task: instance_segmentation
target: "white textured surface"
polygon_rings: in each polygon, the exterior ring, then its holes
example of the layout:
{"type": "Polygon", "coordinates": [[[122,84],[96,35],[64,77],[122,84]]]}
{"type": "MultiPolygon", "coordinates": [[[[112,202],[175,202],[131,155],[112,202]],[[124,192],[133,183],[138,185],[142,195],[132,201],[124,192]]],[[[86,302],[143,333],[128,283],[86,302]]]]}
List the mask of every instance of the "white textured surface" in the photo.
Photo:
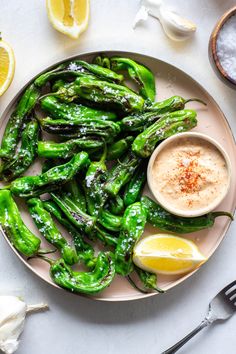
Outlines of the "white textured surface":
{"type": "MultiPolygon", "coordinates": [[[[145,353],[158,354],[179,339],[201,321],[207,309],[208,302],[216,292],[229,282],[236,278],[236,223],[230,229],[224,241],[209,262],[187,281],[163,295],[136,302],[124,303],[101,303],[74,296],[55,289],[46,284],[27,269],[23,265],[12,252],[4,240],[0,238],[0,294],[12,293],[25,296],[27,302],[47,301],[51,307],[49,312],[29,316],[18,352],[22,354],[74,353],[141,354],[145,353]]],[[[4,38],[12,44],[16,57],[16,73],[13,83],[8,91],[0,100],[1,113],[15,93],[35,74],[53,62],[81,52],[110,49],[134,51],[154,56],[167,61],[186,71],[202,84],[213,96],[219,104],[235,132],[236,131],[235,102],[236,92],[224,85],[215,75],[208,61],[208,39],[217,19],[229,8],[234,5],[235,1],[209,0],[167,0],[167,4],[172,6],[197,24],[198,28],[194,39],[184,43],[174,43],[167,39],[161,30],[158,22],[154,19],[133,31],[131,27],[133,19],[139,6],[139,0],[91,0],[91,20],[88,30],[81,37],[79,42],[68,39],[51,28],[46,15],[45,0],[1,0],[0,23],[4,38]]],[[[201,333],[179,352],[185,354],[234,354],[236,346],[235,328],[236,316],[226,323],[217,325],[201,333]]]]}

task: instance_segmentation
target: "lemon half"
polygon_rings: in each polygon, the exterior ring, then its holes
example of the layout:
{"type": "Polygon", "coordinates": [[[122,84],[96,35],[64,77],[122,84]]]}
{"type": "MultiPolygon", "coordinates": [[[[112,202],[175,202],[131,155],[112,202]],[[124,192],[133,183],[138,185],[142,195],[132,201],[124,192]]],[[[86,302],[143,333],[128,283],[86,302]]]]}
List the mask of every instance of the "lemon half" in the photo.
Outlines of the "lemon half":
{"type": "Polygon", "coordinates": [[[77,39],[79,36],[87,27],[89,19],[89,0],[47,0],[47,10],[49,19],[55,29],[71,37],[72,38],[77,39]]]}
{"type": "Polygon", "coordinates": [[[169,274],[169,275],[186,273],[200,266],[206,259],[201,253],[196,245],[192,241],[172,235],[166,234],[156,234],[144,238],[138,242],[134,249],[133,260],[136,265],[141,268],[148,271],[161,274],[169,274]]]}
{"type": "Polygon", "coordinates": [[[11,83],[14,76],[15,68],[15,60],[13,51],[10,45],[6,42],[2,40],[1,35],[0,36],[0,96],[7,90],[11,83]]]}

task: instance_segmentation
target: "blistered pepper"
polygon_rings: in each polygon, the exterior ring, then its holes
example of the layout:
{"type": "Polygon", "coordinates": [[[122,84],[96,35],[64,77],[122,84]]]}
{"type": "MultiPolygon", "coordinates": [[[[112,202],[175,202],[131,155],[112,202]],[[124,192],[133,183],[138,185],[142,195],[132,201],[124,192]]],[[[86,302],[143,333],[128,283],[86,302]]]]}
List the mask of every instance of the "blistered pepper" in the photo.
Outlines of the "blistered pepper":
{"type": "Polygon", "coordinates": [[[28,208],[31,215],[35,223],[39,230],[46,240],[54,246],[60,251],[62,256],[66,263],[72,265],[78,262],[78,258],[77,254],[75,250],[62,235],[56,226],[49,212],[45,209],[42,201],[38,198],[32,198],[27,201],[28,208]]]}
{"type": "Polygon", "coordinates": [[[233,217],[229,212],[220,211],[212,212],[199,217],[189,218],[182,217],[171,214],[150,198],[146,196],[141,197],[141,202],[144,208],[146,208],[147,214],[147,221],[152,225],[159,228],[160,230],[174,232],[181,234],[189,233],[199,231],[203,229],[212,227],[214,224],[215,218],[221,216],[225,216],[230,217],[233,221],[233,217]]]}
{"type": "Polygon", "coordinates": [[[118,239],[118,243],[115,252],[116,272],[122,275],[126,276],[132,272],[133,268],[133,264],[132,257],[133,251],[135,244],[141,236],[143,232],[146,223],[147,213],[145,207],[144,209],[139,201],[127,207],[123,216],[120,234],[118,239]]]}
{"type": "Polygon", "coordinates": [[[38,237],[37,237],[27,228],[22,219],[20,213],[16,204],[9,190],[0,190],[0,225],[3,231],[7,236],[12,244],[19,252],[28,257],[36,255],[38,253],[41,241],[38,237]]]}
{"type": "Polygon", "coordinates": [[[22,197],[29,197],[38,196],[44,193],[60,188],[62,184],[66,183],[68,181],[73,178],[76,173],[84,167],[88,165],[89,161],[88,154],[85,152],[80,152],[73,157],[69,162],[63,165],[56,166],[38,176],[27,176],[19,178],[12,182],[10,188],[13,194],[22,197]]]}

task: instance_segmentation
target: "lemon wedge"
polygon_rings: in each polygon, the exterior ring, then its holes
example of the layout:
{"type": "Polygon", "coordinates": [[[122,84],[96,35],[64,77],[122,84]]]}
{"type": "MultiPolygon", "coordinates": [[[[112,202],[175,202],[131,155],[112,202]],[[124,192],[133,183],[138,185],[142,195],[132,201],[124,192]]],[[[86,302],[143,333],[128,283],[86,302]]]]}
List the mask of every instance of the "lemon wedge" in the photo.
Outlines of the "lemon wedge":
{"type": "Polygon", "coordinates": [[[89,16],[89,0],[47,0],[47,10],[49,19],[55,29],[72,38],[77,39],[82,32],[86,30],[88,24],[89,16]]]}
{"type": "Polygon", "coordinates": [[[206,259],[200,252],[197,246],[192,241],[172,235],[166,234],[156,234],[144,238],[136,244],[135,249],[134,247],[133,261],[138,267],[151,272],[170,275],[186,273],[200,266],[206,259]]]}
{"type": "Polygon", "coordinates": [[[14,75],[15,69],[15,62],[14,53],[10,45],[6,42],[2,40],[1,35],[0,36],[0,96],[7,90],[11,83],[14,75]]]}

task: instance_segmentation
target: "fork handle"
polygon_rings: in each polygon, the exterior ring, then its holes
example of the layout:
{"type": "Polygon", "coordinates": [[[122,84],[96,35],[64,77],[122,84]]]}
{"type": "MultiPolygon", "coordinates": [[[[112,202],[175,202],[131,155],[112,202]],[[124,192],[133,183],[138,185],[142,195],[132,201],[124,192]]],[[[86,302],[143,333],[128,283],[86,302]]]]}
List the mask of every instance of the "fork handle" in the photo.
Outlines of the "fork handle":
{"type": "Polygon", "coordinates": [[[210,324],[211,323],[206,317],[197,327],[182,339],[174,345],[165,351],[160,354],[171,354],[175,353],[187,342],[199,332],[204,328],[210,324]]]}

